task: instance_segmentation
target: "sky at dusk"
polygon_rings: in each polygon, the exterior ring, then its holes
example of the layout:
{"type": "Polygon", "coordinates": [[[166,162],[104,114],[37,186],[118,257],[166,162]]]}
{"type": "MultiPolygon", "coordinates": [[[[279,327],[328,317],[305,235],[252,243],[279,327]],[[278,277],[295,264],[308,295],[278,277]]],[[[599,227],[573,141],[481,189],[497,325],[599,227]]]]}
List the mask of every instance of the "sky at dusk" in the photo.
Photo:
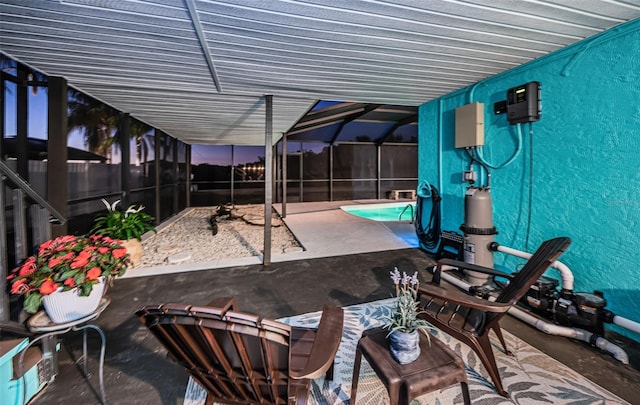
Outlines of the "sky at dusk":
{"type": "MultiPolygon", "coordinates": [[[[35,95],[28,91],[28,134],[29,138],[47,139],[47,107],[48,100],[46,89],[39,88],[35,95]]],[[[205,163],[216,165],[226,166],[231,164],[231,146],[207,145],[192,145],[192,164],[196,165],[205,163]]],[[[16,136],[17,132],[16,123],[16,84],[6,81],[5,100],[5,136],[10,137],[16,136]]],[[[258,157],[265,157],[265,150],[263,146],[236,146],[234,152],[234,164],[241,165],[258,161],[258,157]]],[[[83,133],[77,129],[70,133],[68,146],[83,150],[86,150],[83,133]]],[[[119,159],[119,154],[116,150],[112,163],[117,163],[119,159]]]]}

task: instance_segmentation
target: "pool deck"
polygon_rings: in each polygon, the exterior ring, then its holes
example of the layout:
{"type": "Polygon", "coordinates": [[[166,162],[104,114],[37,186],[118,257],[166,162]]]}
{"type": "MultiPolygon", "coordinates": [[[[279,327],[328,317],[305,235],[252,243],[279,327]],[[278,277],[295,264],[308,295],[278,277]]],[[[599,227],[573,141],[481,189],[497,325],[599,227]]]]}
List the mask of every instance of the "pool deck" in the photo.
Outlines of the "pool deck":
{"type": "MultiPolygon", "coordinates": [[[[340,209],[340,206],[406,202],[406,204],[414,200],[393,201],[389,200],[353,200],[349,201],[292,203],[286,204],[286,216],[282,219],[303,247],[304,251],[273,254],[271,258],[272,263],[373,252],[419,247],[414,225],[410,221],[380,222],[366,219],[352,215],[340,209]]],[[[262,264],[262,256],[253,256],[233,259],[223,259],[212,261],[140,268],[126,273],[122,278],[129,278],[221,268],[236,266],[262,264]]],[[[273,204],[273,208],[282,216],[282,204],[273,204]]],[[[163,226],[168,226],[169,221],[163,226]]]]}
{"type": "MultiPolygon", "coordinates": [[[[388,200],[355,200],[351,201],[306,203],[287,203],[286,208],[286,216],[282,219],[303,246],[306,251],[274,255],[271,261],[276,262],[334,256],[418,247],[418,241],[413,224],[408,221],[384,222],[374,221],[356,216],[343,211],[339,206],[350,205],[363,205],[396,202],[388,200]]],[[[282,204],[274,204],[274,209],[282,216],[282,204]]],[[[407,204],[414,200],[406,200],[407,204]]]]}

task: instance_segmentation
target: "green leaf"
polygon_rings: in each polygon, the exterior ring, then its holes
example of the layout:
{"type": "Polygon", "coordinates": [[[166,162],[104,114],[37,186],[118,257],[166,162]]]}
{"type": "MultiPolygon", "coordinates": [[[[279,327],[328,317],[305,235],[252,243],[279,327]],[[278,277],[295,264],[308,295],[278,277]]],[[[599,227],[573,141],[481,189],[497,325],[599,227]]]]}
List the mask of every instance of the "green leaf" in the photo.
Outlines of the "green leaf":
{"type": "Polygon", "coordinates": [[[41,294],[36,292],[32,292],[32,293],[28,295],[24,302],[24,308],[26,312],[34,314],[35,313],[39,310],[41,303],[42,299],[42,295],[41,294]]]}

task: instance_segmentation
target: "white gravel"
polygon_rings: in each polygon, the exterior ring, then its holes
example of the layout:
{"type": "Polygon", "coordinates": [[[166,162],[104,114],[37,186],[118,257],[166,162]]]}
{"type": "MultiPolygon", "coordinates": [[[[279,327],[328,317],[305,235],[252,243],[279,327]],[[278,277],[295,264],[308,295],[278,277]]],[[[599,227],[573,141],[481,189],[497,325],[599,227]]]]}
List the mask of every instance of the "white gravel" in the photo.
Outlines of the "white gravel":
{"type": "MultiPolygon", "coordinates": [[[[209,220],[217,211],[217,207],[193,208],[172,223],[142,242],[144,251],[141,264],[137,268],[149,267],[179,263],[188,263],[203,262],[221,259],[227,259],[257,256],[261,255],[264,247],[264,205],[244,205],[235,207],[237,214],[262,225],[252,225],[239,218],[232,219],[227,216],[217,216],[218,232],[214,236],[209,220]]],[[[275,211],[272,216],[272,254],[303,250],[299,244],[275,211]]]]}

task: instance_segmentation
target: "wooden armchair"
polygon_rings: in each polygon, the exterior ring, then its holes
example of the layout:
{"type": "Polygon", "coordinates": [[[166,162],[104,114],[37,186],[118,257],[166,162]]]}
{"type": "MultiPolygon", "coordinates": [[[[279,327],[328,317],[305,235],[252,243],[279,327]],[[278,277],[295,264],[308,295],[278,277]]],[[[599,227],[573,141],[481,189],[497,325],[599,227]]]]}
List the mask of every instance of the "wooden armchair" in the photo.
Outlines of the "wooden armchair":
{"type": "Polygon", "coordinates": [[[207,392],[207,405],[216,402],[234,404],[305,404],[308,396],[311,380],[327,374],[327,378],[332,378],[333,362],[342,336],[343,320],[343,311],[340,307],[325,306],[317,330],[305,328],[292,327],[286,324],[235,311],[235,300],[231,298],[216,299],[208,306],[202,307],[170,304],[146,306],[135,313],[140,319],[162,343],[170,353],[207,392]]]}
{"type": "Polygon", "coordinates": [[[424,311],[420,316],[428,322],[469,346],[475,351],[493,381],[497,391],[502,396],[509,397],[508,393],[504,390],[494,356],[488,334],[493,329],[507,354],[509,354],[498,322],[512,306],[527,292],[530,287],[561,254],[569,245],[571,241],[568,237],[560,237],[544,242],[515,276],[506,274],[497,270],[448,259],[438,261],[431,283],[421,285],[418,292],[418,298],[424,311]],[[439,285],[443,265],[480,272],[509,279],[509,283],[502,291],[495,301],[491,301],[471,296],[458,290],[446,290],[439,285]]]}

